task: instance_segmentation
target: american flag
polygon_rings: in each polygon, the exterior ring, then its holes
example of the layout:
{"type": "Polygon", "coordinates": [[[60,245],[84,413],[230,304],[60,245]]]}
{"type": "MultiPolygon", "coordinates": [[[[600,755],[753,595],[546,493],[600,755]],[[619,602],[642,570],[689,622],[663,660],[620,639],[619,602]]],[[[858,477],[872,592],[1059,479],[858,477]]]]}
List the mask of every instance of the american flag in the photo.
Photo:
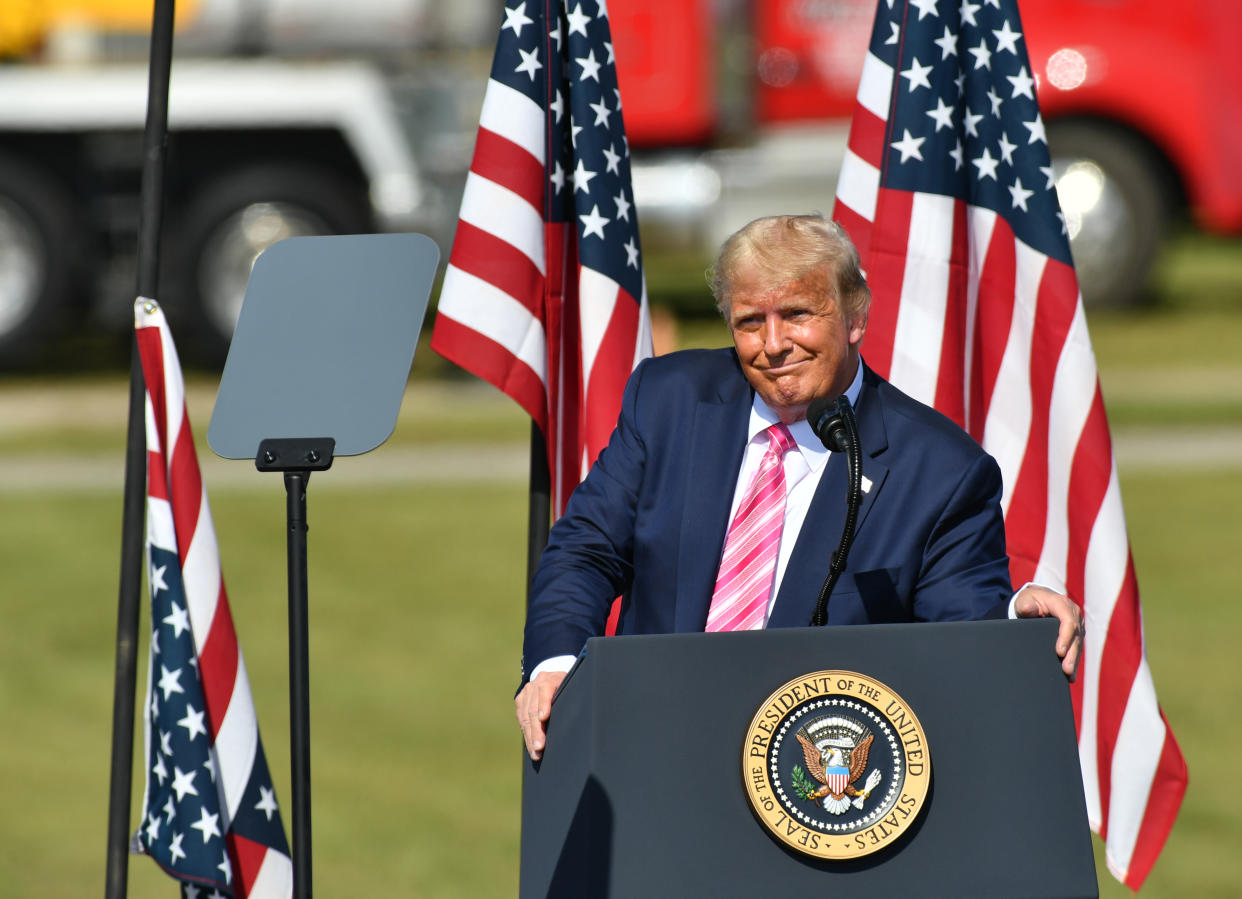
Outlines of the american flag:
{"type": "Polygon", "coordinates": [[[146,387],[146,423],[148,458],[147,541],[152,622],[147,696],[144,710],[146,783],[141,820],[134,838],[134,850],[148,855],[181,884],[183,897],[285,899],[292,895],[293,873],[289,850],[259,734],[245,668],[222,578],[215,534],[188,421],[179,360],[161,308],[154,301],[140,298],[135,305],[136,334],[146,387]]]}
{"type": "Polygon", "coordinates": [[[1026,50],[1015,0],[881,0],[864,67],[834,214],[859,245],[874,299],[864,350],[868,362],[900,388],[956,419],[998,460],[1005,478],[1003,499],[1013,582],[1035,581],[1069,594],[1084,606],[1087,631],[1081,668],[1072,690],[1089,820],[1105,842],[1108,865],[1117,878],[1137,890],[1155,862],[1175,819],[1188,780],[1184,760],[1159,706],[1147,663],[1138,594],[1107,422],[1026,50]]]}
{"type": "Polygon", "coordinates": [[[515,399],[540,426],[547,442],[554,514],[560,515],[569,495],[605,444],[616,423],[625,382],[636,363],[651,353],[651,337],[627,144],[606,4],[592,0],[525,0],[507,5],[482,108],[481,120],[454,241],[440,297],[431,348],[488,381],[515,399]]]}

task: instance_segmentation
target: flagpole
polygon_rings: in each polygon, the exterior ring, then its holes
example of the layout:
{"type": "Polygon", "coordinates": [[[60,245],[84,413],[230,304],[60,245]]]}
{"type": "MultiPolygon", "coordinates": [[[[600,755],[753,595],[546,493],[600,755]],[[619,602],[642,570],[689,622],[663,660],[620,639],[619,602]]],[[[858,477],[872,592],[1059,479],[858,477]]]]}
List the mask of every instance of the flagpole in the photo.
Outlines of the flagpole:
{"type": "Polygon", "coordinates": [[[549,538],[551,510],[551,482],[545,438],[538,424],[532,420],[531,425],[528,524],[527,597],[528,606],[534,577],[540,558],[549,538]]]}
{"type": "MultiPolygon", "coordinates": [[[[121,899],[127,894],[128,856],[139,611],[142,574],[144,514],[146,483],[145,385],[135,336],[131,338],[131,362],[118,606],[112,742],[105,891],[105,899],[121,899]]],[[[167,124],[168,90],[173,38],[174,0],[155,0],[149,66],[148,103],[143,150],[140,220],[137,250],[137,295],[155,297],[157,290],[167,124]]]]}

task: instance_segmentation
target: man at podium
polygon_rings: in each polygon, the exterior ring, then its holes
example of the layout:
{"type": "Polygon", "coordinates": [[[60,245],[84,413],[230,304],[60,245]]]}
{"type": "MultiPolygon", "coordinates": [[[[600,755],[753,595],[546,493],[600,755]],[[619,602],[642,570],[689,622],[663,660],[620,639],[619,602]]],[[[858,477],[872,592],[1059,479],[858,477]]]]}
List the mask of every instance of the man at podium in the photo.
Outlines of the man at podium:
{"type": "Polygon", "coordinates": [[[1013,593],[1005,547],[1000,470],[995,461],[950,419],[903,394],[866,367],[860,356],[871,300],[856,250],[841,227],[819,215],[759,218],[725,240],[711,275],[713,293],[732,334],[734,348],[685,351],[643,361],[627,384],[618,424],[608,444],[556,523],[535,577],[524,637],[522,688],[514,702],[531,758],[541,757],[554,692],[588,637],[602,634],[613,598],[622,597],[617,630],[621,635],[807,626],[846,516],[846,461],[826,449],[805,418],[815,398],[846,396],[856,411],[861,448],[863,497],[847,567],[830,595],[828,625],[1055,616],[1061,622],[1055,648],[1068,677],[1076,671],[1084,631],[1079,608],[1066,597],[1034,584],[1013,593]]]}

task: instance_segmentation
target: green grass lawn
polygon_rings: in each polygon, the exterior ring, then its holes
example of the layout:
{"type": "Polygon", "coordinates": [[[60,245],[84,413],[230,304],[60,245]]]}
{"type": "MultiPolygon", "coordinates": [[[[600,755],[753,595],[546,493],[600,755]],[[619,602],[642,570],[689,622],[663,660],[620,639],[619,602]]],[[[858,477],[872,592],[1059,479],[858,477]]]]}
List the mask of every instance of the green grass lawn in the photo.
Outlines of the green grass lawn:
{"type": "MultiPolygon", "coordinates": [[[[309,499],[315,885],[324,896],[512,897],[517,878],[519,744],[510,698],[516,683],[522,607],[524,492],[520,484],[505,488],[408,486],[379,490],[314,492],[309,499]]],[[[13,896],[75,897],[101,884],[105,832],[119,505],[110,494],[6,496],[1,539],[10,625],[0,638],[0,690],[8,724],[0,749],[9,813],[0,817],[0,876],[13,896]]],[[[1124,484],[1136,560],[1143,588],[1150,661],[1163,704],[1190,763],[1193,781],[1178,826],[1144,893],[1154,896],[1229,896],[1242,880],[1242,823],[1235,809],[1242,782],[1233,758],[1242,730],[1233,714],[1242,704],[1234,635],[1242,625],[1228,559],[1242,535],[1242,481],[1209,472],[1126,477],[1124,484]]],[[[218,492],[212,502],[225,571],[278,796],[289,797],[283,506],[280,489],[218,492]]],[[[167,897],[171,886],[149,860],[131,860],[131,897],[167,897]]],[[[1125,894],[1102,872],[1104,896],[1125,894]]],[[[136,770],[135,813],[142,783],[136,770]]]]}
{"type": "MultiPolygon", "coordinates": [[[[330,489],[331,471],[312,480],[309,502],[314,874],[323,896],[412,897],[511,897],[517,885],[520,744],[510,699],[517,682],[524,581],[525,495],[524,485],[422,484],[404,482],[372,488],[330,489]]],[[[110,489],[0,491],[0,555],[7,625],[0,633],[0,755],[5,811],[0,820],[0,895],[57,899],[102,891],[120,522],[119,492],[110,489]]],[[[1242,542],[1242,470],[1236,466],[1122,470],[1123,493],[1142,596],[1149,658],[1161,702],[1191,767],[1191,785],[1176,828],[1143,893],[1154,897],[1235,896],[1242,881],[1241,775],[1234,756],[1242,738],[1242,672],[1235,636],[1242,628],[1234,553],[1242,542]]],[[[1157,298],[1136,313],[1089,315],[1111,419],[1121,427],[1242,425],[1242,319],[1237,310],[1242,291],[1237,245],[1189,237],[1174,245],[1157,268],[1157,298]]],[[[289,802],[284,497],[278,478],[257,479],[254,487],[211,490],[226,579],[278,795],[289,802]]],[[[28,423],[0,419],[0,461],[51,450],[89,455],[121,453],[125,389],[118,375],[65,382],[44,376],[0,382],[0,398],[33,390],[40,398],[28,423]]],[[[512,446],[526,440],[527,422],[510,402],[454,377],[423,350],[392,444],[414,446],[489,440],[512,446]]],[[[136,899],[173,896],[173,885],[145,858],[130,863],[130,895],[136,899]]],[[[192,411],[201,445],[215,388],[211,377],[193,376],[192,411]]],[[[719,345],[728,339],[718,322],[682,322],[681,344],[719,345]]],[[[1102,896],[1126,895],[1100,865],[1102,896]]],[[[135,765],[134,812],[141,797],[141,773],[135,765]]]]}

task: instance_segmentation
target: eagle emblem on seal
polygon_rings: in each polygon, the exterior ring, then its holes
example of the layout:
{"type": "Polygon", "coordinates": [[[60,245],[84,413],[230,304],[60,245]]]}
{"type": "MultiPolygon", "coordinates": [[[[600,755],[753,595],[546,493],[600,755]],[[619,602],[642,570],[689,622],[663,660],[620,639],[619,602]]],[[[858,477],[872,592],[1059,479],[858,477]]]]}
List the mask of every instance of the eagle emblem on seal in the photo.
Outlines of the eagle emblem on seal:
{"type": "Polygon", "coordinates": [[[820,786],[811,783],[796,765],[794,772],[794,781],[799,794],[804,800],[821,801],[825,810],[836,815],[844,814],[850,806],[860,810],[867,798],[883,778],[878,768],[871,769],[861,790],[856,787],[867,767],[868,756],[874,737],[869,728],[850,718],[835,716],[810,722],[795,733],[802,747],[807,771],[820,786]]]}

